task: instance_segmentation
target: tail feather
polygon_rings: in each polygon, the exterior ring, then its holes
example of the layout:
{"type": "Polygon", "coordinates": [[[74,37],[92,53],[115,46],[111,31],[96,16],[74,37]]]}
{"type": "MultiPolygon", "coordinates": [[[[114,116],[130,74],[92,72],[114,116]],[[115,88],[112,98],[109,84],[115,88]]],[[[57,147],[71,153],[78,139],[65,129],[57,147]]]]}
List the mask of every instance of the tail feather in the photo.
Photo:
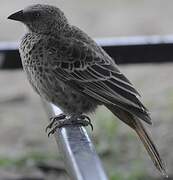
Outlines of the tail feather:
{"type": "Polygon", "coordinates": [[[141,122],[138,120],[139,121],[135,121],[134,125],[134,129],[138,135],[143,144],[147,151],[156,168],[166,177],[167,177],[167,175],[165,165],[161,158],[159,153],[155,145],[148,134],[141,122]]]}
{"type": "Polygon", "coordinates": [[[133,129],[134,129],[137,134],[142,142],[145,148],[154,164],[157,169],[161,172],[163,176],[168,177],[166,171],[165,165],[161,158],[159,153],[156,147],[151,138],[148,134],[145,128],[140,120],[141,119],[139,119],[131,114],[117,107],[113,106],[111,106],[107,105],[107,108],[115,115],[121,120],[131,127],[133,129]]]}

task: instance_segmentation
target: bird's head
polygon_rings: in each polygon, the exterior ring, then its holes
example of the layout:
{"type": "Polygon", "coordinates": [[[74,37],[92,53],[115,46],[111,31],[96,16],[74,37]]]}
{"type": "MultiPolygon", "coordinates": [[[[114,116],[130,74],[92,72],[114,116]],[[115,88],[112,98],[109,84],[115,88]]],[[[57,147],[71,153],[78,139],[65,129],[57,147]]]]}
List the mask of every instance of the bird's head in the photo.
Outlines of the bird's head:
{"type": "Polygon", "coordinates": [[[68,26],[68,21],[64,14],[59,8],[52,6],[48,5],[36,4],[37,5],[32,5],[23,9],[23,10],[17,12],[9,16],[8,19],[19,21],[25,24],[31,32],[39,33],[43,33],[44,34],[49,33],[53,31],[60,31],[67,26],[68,26]]]}

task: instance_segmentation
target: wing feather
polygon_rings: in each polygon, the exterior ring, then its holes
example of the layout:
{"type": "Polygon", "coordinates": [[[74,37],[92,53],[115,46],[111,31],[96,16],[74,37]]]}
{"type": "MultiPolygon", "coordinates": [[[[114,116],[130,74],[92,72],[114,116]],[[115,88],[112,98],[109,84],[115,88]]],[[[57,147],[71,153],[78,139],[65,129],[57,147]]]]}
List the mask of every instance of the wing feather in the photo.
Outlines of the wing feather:
{"type": "MultiPolygon", "coordinates": [[[[52,61],[51,64],[54,64],[52,71],[64,82],[68,84],[74,88],[79,88],[81,92],[91,97],[104,104],[111,104],[122,108],[129,112],[134,114],[142,119],[149,123],[151,123],[149,118],[148,111],[143,105],[138,98],[139,94],[135,89],[131,83],[119,70],[114,62],[102,49],[98,47],[95,49],[91,47],[86,43],[76,39],[70,38],[69,40],[70,42],[66,48],[59,48],[60,42],[55,41],[67,42],[69,38],[63,39],[49,38],[52,40],[46,40],[50,47],[50,41],[55,50],[57,47],[57,53],[49,53],[49,56],[53,55],[48,59],[52,61]],[[75,59],[77,53],[79,59],[75,60],[75,59]],[[71,65],[63,64],[63,62],[70,64],[71,65]],[[55,65],[58,61],[58,66],[55,65]],[[79,55],[83,55],[80,58],[79,55]],[[65,49],[65,51],[62,50],[65,49]]],[[[51,47],[44,50],[51,51],[51,47]]]]}

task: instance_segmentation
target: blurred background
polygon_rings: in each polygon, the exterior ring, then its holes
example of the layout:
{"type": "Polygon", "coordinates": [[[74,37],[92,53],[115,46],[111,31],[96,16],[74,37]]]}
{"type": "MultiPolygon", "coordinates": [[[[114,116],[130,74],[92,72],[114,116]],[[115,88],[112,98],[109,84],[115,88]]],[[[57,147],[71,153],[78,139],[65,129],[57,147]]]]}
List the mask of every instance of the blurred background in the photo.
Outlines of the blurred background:
{"type": "MultiPolygon", "coordinates": [[[[29,177],[36,180],[39,179],[52,180],[57,179],[68,180],[69,178],[65,172],[61,155],[57,153],[57,146],[53,137],[48,139],[44,129],[47,124],[47,116],[43,108],[39,97],[33,91],[28,83],[24,74],[22,71],[0,71],[0,172],[0,179],[25,179],[29,177]]],[[[155,0],[146,1],[146,0],[78,0],[51,0],[47,1],[43,0],[12,0],[14,1],[1,0],[0,13],[0,41],[3,42],[19,41],[24,33],[25,29],[23,25],[6,19],[8,15],[34,3],[46,3],[57,6],[64,11],[71,23],[79,27],[86,32],[93,38],[129,36],[152,35],[166,35],[173,34],[173,1],[155,0]]],[[[110,180],[133,180],[156,179],[162,179],[149,159],[142,145],[131,130],[117,119],[105,109],[102,106],[93,117],[94,131],[89,133],[97,149],[110,180]]],[[[173,171],[173,135],[172,131],[173,127],[173,80],[172,76],[173,66],[170,62],[169,64],[153,64],[120,66],[120,68],[124,73],[133,83],[142,95],[142,99],[146,106],[150,109],[153,122],[153,126],[148,128],[149,132],[152,132],[152,136],[159,149],[161,154],[167,165],[170,176],[173,171]]]]}

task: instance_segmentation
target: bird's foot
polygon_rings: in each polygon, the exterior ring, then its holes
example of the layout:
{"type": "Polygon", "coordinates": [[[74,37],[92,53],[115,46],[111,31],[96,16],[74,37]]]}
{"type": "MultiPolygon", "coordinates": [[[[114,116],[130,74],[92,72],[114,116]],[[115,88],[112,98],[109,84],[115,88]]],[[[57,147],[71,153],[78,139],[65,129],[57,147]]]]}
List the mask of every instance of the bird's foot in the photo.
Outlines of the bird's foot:
{"type": "Polygon", "coordinates": [[[91,128],[93,132],[93,126],[91,122],[91,119],[87,116],[82,114],[78,116],[77,115],[77,120],[78,121],[74,120],[74,123],[81,125],[80,124],[83,126],[88,126],[88,124],[91,128]]]}
{"type": "Polygon", "coordinates": [[[89,117],[85,115],[78,115],[77,117],[77,115],[67,118],[64,114],[63,118],[59,118],[59,116],[54,118],[52,118],[51,123],[47,126],[46,131],[46,133],[49,128],[51,130],[48,133],[48,137],[53,134],[54,134],[57,129],[65,126],[72,125],[84,126],[88,126],[89,125],[93,131],[93,126],[89,117]]]}
{"type": "Polygon", "coordinates": [[[47,134],[48,129],[51,129],[57,121],[63,120],[66,119],[66,115],[62,113],[62,114],[57,115],[59,116],[52,117],[50,118],[50,122],[46,128],[45,131],[47,134]]]}

